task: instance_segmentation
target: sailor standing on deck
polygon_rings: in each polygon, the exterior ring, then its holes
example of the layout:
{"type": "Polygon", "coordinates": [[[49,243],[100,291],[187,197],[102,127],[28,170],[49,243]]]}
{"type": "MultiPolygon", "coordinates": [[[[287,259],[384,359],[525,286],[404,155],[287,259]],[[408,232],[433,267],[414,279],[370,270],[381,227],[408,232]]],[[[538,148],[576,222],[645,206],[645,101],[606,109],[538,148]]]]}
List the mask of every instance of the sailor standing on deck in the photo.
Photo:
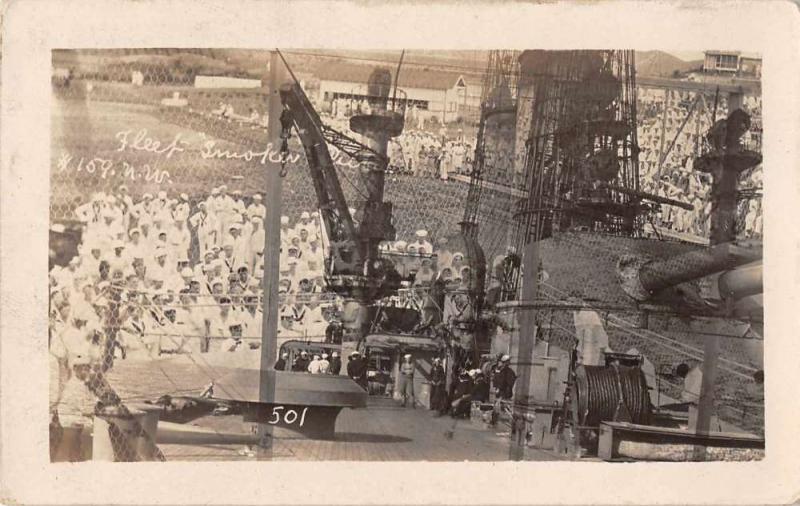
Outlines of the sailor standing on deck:
{"type": "Polygon", "coordinates": [[[407,403],[410,398],[412,408],[415,408],[415,400],[413,387],[415,366],[412,360],[412,355],[406,354],[404,356],[404,360],[400,367],[399,390],[403,398],[403,407],[406,407],[407,403]]]}
{"type": "Polygon", "coordinates": [[[253,195],[252,199],[252,203],[248,206],[246,210],[249,215],[254,216],[259,216],[263,220],[266,216],[266,209],[262,202],[262,196],[258,193],[253,195]]]}
{"type": "Polygon", "coordinates": [[[328,355],[327,353],[323,353],[319,364],[319,373],[322,374],[328,374],[329,372],[330,367],[330,363],[328,359],[328,355]]]}
{"type": "Polygon", "coordinates": [[[362,359],[358,350],[351,353],[347,367],[347,375],[366,391],[367,388],[367,368],[366,361],[362,359]]]}
{"type": "Polygon", "coordinates": [[[492,376],[492,381],[496,399],[509,400],[513,397],[513,387],[516,380],[516,375],[513,370],[509,367],[510,358],[507,354],[502,356],[492,376]]]}
{"type": "MultiPolygon", "coordinates": [[[[513,387],[516,380],[516,376],[513,370],[509,366],[510,359],[509,355],[505,354],[501,357],[496,367],[492,372],[491,382],[495,396],[495,406],[492,415],[492,425],[496,424],[500,414],[504,409],[503,402],[507,402],[511,400],[513,396],[513,387]]],[[[511,408],[505,408],[506,411],[511,408]]]]}
{"type": "Polygon", "coordinates": [[[321,357],[318,355],[314,355],[312,360],[308,366],[307,371],[312,374],[321,374],[321,357]]]}
{"type": "Polygon", "coordinates": [[[284,352],[274,365],[274,369],[277,371],[285,371],[286,367],[286,361],[289,357],[288,353],[284,352]]]}
{"type": "Polygon", "coordinates": [[[329,373],[333,375],[339,375],[341,368],[341,359],[338,352],[334,351],[330,362],[329,373]]]}
{"type": "Polygon", "coordinates": [[[446,401],[445,392],[446,372],[442,365],[440,358],[436,357],[433,362],[431,370],[431,391],[430,410],[438,411],[442,410],[443,405],[446,401]]]}
{"type": "Polygon", "coordinates": [[[225,236],[236,212],[234,200],[228,195],[227,186],[223,185],[219,187],[219,195],[215,201],[215,212],[219,222],[218,235],[221,238],[225,236]]]}
{"type": "Polygon", "coordinates": [[[249,249],[247,252],[247,262],[254,273],[257,266],[259,253],[263,253],[263,250],[265,242],[265,232],[262,226],[263,222],[261,216],[253,216],[251,219],[252,231],[249,237],[249,249]]]}
{"type": "Polygon", "coordinates": [[[216,245],[218,245],[218,234],[219,224],[215,217],[211,215],[208,211],[206,203],[202,202],[198,205],[200,211],[193,215],[189,220],[190,225],[196,230],[200,254],[204,255],[216,245]]]}
{"type": "Polygon", "coordinates": [[[286,216],[281,216],[280,221],[280,234],[281,246],[284,247],[288,245],[290,236],[292,234],[292,230],[289,226],[289,218],[286,216]]]}
{"type": "Polygon", "coordinates": [[[189,219],[190,211],[189,196],[185,193],[180,193],[180,202],[176,204],[173,216],[175,220],[185,221],[189,219]]]}
{"type": "Polygon", "coordinates": [[[311,222],[311,217],[309,212],[303,211],[301,214],[299,222],[295,226],[292,230],[294,236],[300,236],[301,229],[306,229],[308,234],[308,230],[314,225],[311,222]]]}

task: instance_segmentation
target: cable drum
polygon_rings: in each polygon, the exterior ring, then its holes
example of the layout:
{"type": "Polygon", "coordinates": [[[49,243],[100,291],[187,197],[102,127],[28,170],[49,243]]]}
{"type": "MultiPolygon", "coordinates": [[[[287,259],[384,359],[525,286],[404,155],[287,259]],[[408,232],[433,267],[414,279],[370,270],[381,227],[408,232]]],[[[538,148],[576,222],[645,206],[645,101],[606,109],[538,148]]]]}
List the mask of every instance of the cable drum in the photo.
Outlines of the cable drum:
{"type": "Polygon", "coordinates": [[[576,377],[574,388],[574,394],[577,407],[577,421],[580,426],[598,426],[603,421],[624,421],[646,425],[650,423],[651,407],[645,375],[640,368],[621,366],[578,366],[575,371],[576,377]],[[620,403],[620,393],[622,398],[620,403]]]}

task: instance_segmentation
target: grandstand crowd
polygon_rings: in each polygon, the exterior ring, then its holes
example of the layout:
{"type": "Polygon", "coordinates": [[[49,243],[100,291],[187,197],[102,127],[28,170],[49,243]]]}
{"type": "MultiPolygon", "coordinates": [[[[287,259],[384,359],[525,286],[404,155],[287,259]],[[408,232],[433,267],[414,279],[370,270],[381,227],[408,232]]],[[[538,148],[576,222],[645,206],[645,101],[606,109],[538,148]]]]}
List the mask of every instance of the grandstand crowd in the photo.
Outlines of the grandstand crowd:
{"type": "MultiPolygon", "coordinates": [[[[707,237],[709,233],[711,208],[710,199],[711,175],[693,170],[694,160],[700,154],[705,152],[705,137],[713,122],[713,97],[701,109],[700,102],[703,98],[687,91],[646,88],[637,89],[638,140],[641,151],[639,156],[640,180],[644,191],[688,203],[695,207],[691,211],[664,205],[656,217],[657,224],[671,230],[700,237],[707,237]]],[[[762,184],[762,168],[760,165],[741,175],[739,189],[757,194],[740,200],[739,211],[742,235],[746,237],[760,237],[763,231],[762,212],[762,202],[759,196],[762,184]]],[[[757,120],[761,114],[761,101],[759,97],[746,96],[743,108],[757,120]]],[[[756,150],[760,149],[760,132],[755,129],[746,133],[743,139],[744,146],[756,150]]],[[[720,103],[718,107],[717,120],[725,117],[726,104],[720,103]]]]}
{"type": "MultiPolygon", "coordinates": [[[[245,197],[239,190],[229,191],[225,185],[212,189],[209,195],[191,200],[187,194],[171,195],[165,191],[134,198],[123,184],[113,193],[98,192],[73,212],[84,227],[77,254],[66,267],[54,266],[50,272],[51,322],[54,334],[72,339],[95,331],[114,336],[120,357],[135,349],[153,355],[214,349],[233,350],[260,342],[263,313],[262,292],[265,207],[260,194],[245,197]]],[[[281,297],[279,339],[324,340],[330,325],[339,321],[340,301],[325,291],[325,234],[318,212],[303,211],[294,224],[286,215],[280,218],[281,245],[279,291],[281,297]]],[[[469,268],[461,251],[435,250],[426,230],[417,230],[414,239],[392,241],[380,245],[385,253],[412,260],[396,262],[407,289],[386,303],[406,307],[420,303],[415,290],[428,288],[437,279],[456,288],[469,281],[469,268]]]]}
{"type": "MultiPolygon", "coordinates": [[[[691,204],[692,211],[664,205],[654,218],[657,225],[673,231],[699,237],[707,237],[709,233],[711,208],[710,199],[711,176],[693,170],[693,160],[707,149],[704,137],[713,124],[708,101],[701,107],[699,94],[686,91],[640,87],[637,91],[638,130],[640,179],[643,191],[691,204]]],[[[437,178],[446,181],[454,174],[471,174],[475,144],[465,139],[462,130],[448,137],[446,129],[440,128],[438,132],[424,121],[417,121],[421,116],[412,113],[402,134],[389,142],[390,171],[421,177],[437,178]]],[[[487,140],[494,148],[485,152],[484,177],[491,181],[512,186],[518,183],[519,152],[514,147],[513,130],[504,136],[504,124],[497,124],[495,132],[487,132],[487,140]]],[[[762,169],[760,165],[742,175],[740,189],[753,192],[740,200],[741,236],[760,237],[763,230],[761,197],[762,169]]],[[[369,110],[369,103],[335,98],[322,110],[331,110],[333,114],[322,114],[323,121],[342,131],[348,131],[348,116],[369,110]]],[[[743,107],[756,121],[756,128],[746,133],[743,142],[746,147],[759,150],[761,105],[760,97],[746,96],[743,107]]],[[[725,103],[718,105],[717,120],[725,117],[725,103]]]]}
{"type": "MultiPolygon", "coordinates": [[[[438,122],[433,122],[410,108],[407,114],[403,134],[390,140],[387,153],[390,160],[389,171],[391,173],[438,179],[446,181],[454,174],[470,174],[475,146],[474,140],[467,139],[462,128],[451,133],[438,122]]],[[[360,102],[342,99],[335,99],[321,105],[318,111],[320,117],[325,124],[358,139],[359,135],[350,131],[349,118],[355,114],[367,113],[371,109],[366,99],[360,102]]],[[[209,116],[222,118],[255,128],[266,128],[268,118],[266,112],[262,115],[252,107],[247,114],[239,114],[230,103],[220,102],[218,107],[208,113],[209,116]]]]}
{"type": "MultiPolygon", "coordinates": [[[[115,335],[122,355],[129,349],[144,349],[153,354],[194,349],[202,352],[218,345],[225,349],[249,344],[248,340],[260,340],[262,323],[261,284],[264,270],[263,251],[265,243],[263,221],[266,210],[258,193],[245,200],[239,191],[228,192],[227,186],[216,187],[203,199],[190,202],[188,195],[170,196],[164,190],[155,195],[145,194],[135,200],[123,184],[115,193],[95,193],[90,200],[74,209],[75,217],[84,224],[77,255],[64,267],[54,266],[50,273],[53,328],[57,332],[74,329],[103,329],[115,335]]],[[[315,295],[323,289],[324,256],[321,245],[322,232],[318,214],[304,212],[296,223],[290,223],[288,217],[281,217],[280,292],[283,298],[279,336],[283,338],[323,336],[333,314],[330,301],[315,295]]]]}
{"type": "MultiPolygon", "coordinates": [[[[461,128],[451,132],[440,123],[427,120],[412,109],[407,114],[404,130],[398,137],[390,139],[388,144],[389,172],[399,174],[437,179],[448,181],[453,174],[470,174],[475,146],[474,139],[468,140],[461,128]]],[[[366,100],[357,107],[350,107],[350,100],[336,99],[328,105],[322,107],[321,118],[328,125],[342,132],[357,136],[349,131],[349,116],[371,110],[366,100]],[[330,109],[332,113],[323,112],[330,109]]]]}

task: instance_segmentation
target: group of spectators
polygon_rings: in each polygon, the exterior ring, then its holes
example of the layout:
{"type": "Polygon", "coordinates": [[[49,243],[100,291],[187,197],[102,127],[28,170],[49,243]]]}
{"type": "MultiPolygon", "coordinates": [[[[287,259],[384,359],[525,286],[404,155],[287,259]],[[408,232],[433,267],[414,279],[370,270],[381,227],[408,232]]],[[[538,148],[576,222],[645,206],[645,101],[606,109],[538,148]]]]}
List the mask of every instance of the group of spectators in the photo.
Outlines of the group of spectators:
{"type": "MultiPolygon", "coordinates": [[[[280,371],[287,371],[303,373],[339,375],[342,369],[342,358],[338,351],[332,351],[329,356],[328,352],[311,353],[306,350],[300,350],[292,360],[290,352],[282,351],[280,356],[274,365],[274,369],[280,371]]],[[[348,376],[366,391],[368,383],[369,356],[353,350],[348,357],[345,371],[348,376]]]]}
{"type": "MultiPolygon", "coordinates": [[[[470,174],[475,145],[473,140],[466,139],[462,128],[450,134],[440,123],[425,122],[423,115],[413,106],[405,110],[406,118],[403,132],[397,137],[389,140],[388,151],[389,165],[388,169],[390,173],[437,179],[448,181],[451,174],[470,174]]],[[[320,116],[326,124],[342,132],[359,137],[349,129],[349,117],[355,114],[369,114],[371,107],[366,99],[360,100],[334,98],[322,106],[320,116]]]]}
{"type": "MultiPolygon", "coordinates": [[[[280,371],[306,372],[313,374],[328,374],[337,375],[340,373],[342,364],[339,352],[333,351],[330,355],[324,352],[319,354],[310,355],[308,351],[302,350],[293,361],[289,362],[290,354],[287,352],[282,352],[280,357],[274,365],[274,369],[280,371]]],[[[350,362],[354,359],[355,355],[351,355],[350,362]]]]}
{"type": "Polygon", "coordinates": [[[395,267],[403,279],[411,279],[410,286],[428,286],[438,279],[442,279],[445,283],[458,285],[470,278],[471,270],[463,252],[454,248],[450,248],[445,239],[438,240],[434,246],[426,229],[416,230],[414,240],[404,240],[388,241],[381,244],[381,249],[386,255],[395,260],[395,267]]]}
{"type": "MultiPolygon", "coordinates": [[[[703,237],[709,235],[710,197],[711,176],[693,170],[694,159],[706,150],[704,137],[713,123],[709,110],[713,105],[713,96],[700,103],[695,92],[639,87],[637,91],[637,107],[640,173],[643,190],[691,204],[694,209],[690,211],[671,206],[663,206],[655,218],[657,225],[676,232],[703,237]]],[[[465,139],[462,131],[448,137],[444,128],[435,131],[423,121],[415,121],[424,116],[414,106],[407,110],[406,127],[401,135],[389,141],[390,172],[447,181],[454,174],[470,174],[473,166],[474,140],[465,139]]],[[[493,135],[484,159],[484,173],[488,180],[514,186],[519,182],[515,168],[519,163],[513,130],[496,124],[494,129],[486,135],[493,135]]],[[[761,189],[762,167],[758,166],[742,175],[740,186],[748,193],[740,201],[740,236],[759,237],[763,231],[761,189]]],[[[372,110],[366,99],[335,98],[321,104],[323,121],[350,135],[348,120],[352,114],[367,114],[372,110]]],[[[743,107],[753,117],[753,128],[744,135],[743,144],[750,149],[760,150],[761,97],[745,96],[743,107]]],[[[227,117],[238,118],[257,124],[263,119],[252,109],[249,116],[237,116],[230,105],[222,103],[214,113],[227,117]]],[[[717,106],[717,119],[725,118],[727,109],[727,98],[721,97],[717,106]]]]}
{"type": "Polygon", "coordinates": [[[255,108],[250,107],[247,115],[238,114],[232,104],[220,102],[217,108],[210,112],[211,116],[216,116],[232,120],[236,120],[240,122],[264,128],[268,127],[268,116],[265,112],[262,116],[255,108]]]}
{"type": "Polygon", "coordinates": [[[447,390],[446,385],[445,370],[439,357],[434,360],[431,372],[431,396],[430,409],[436,411],[438,415],[450,414],[453,418],[470,418],[472,402],[487,403],[493,399],[496,403],[491,422],[496,424],[497,418],[503,409],[502,404],[511,401],[517,376],[510,366],[510,355],[502,354],[497,356],[495,360],[486,360],[481,367],[472,369],[465,367],[457,368],[455,377],[447,390]]]}
{"type": "MultiPolygon", "coordinates": [[[[322,97],[316,101],[313,96],[309,98],[315,106],[320,115],[338,124],[343,124],[351,117],[355,115],[367,115],[373,113],[373,107],[365,97],[351,96],[336,96],[329,98],[322,97]]],[[[395,101],[391,97],[387,100],[386,109],[404,113],[405,130],[424,130],[433,128],[437,125],[441,126],[438,114],[433,114],[416,102],[412,101],[407,101],[401,98],[395,97],[395,101]]]]}
{"type": "MultiPolygon", "coordinates": [[[[123,184],[114,194],[97,193],[73,212],[83,227],[77,253],[64,268],[56,265],[50,270],[51,320],[54,336],[77,329],[86,336],[96,334],[110,337],[119,355],[124,357],[129,350],[143,349],[156,356],[164,352],[205,351],[218,346],[229,351],[261,341],[262,292],[265,207],[259,194],[245,198],[240,191],[229,192],[225,185],[212,189],[207,197],[191,201],[186,193],[173,197],[165,191],[134,198],[123,184]]],[[[324,294],[322,232],[318,214],[303,212],[296,224],[281,216],[281,249],[279,291],[281,295],[279,338],[324,338],[326,329],[337,313],[336,301],[324,294]]]]}
{"type": "Polygon", "coordinates": [[[448,181],[451,175],[471,174],[474,145],[465,139],[461,130],[452,138],[448,138],[444,131],[439,134],[421,130],[409,130],[389,142],[390,172],[418,177],[438,179],[448,181]]]}
{"type": "MultiPolygon", "coordinates": [[[[707,150],[705,137],[713,122],[711,114],[697,102],[698,97],[694,92],[640,87],[637,91],[638,139],[641,151],[639,155],[642,190],[691,204],[694,209],[690,211],[672,206],[662,206],[661,211],[656,217],[657,224],[673,231],[703,237],[709,236],[711,207],[710,198],[711,176],[692,169],[695,159],[707,150]],[[662,134],[665,140],[662,147],[661,142],[662,134]]],[[[739,189],[752,193],[739,201],[740,235],[747,237],[760,237],[763,229],[761,200],[760,195],[763,171],[760,165],[742,174],[739,189]]],[[[758,151],[760,147],[760,126],[761,104],[760,97],[746,96],[742,107],[751,115],[753,126],[743,137],[742,142],[746,148],[758,151]]],[[[727,116],[727,101],[723,97],[717,105],[717,120],[727,116]]],[[[713,97],[704,105],[708,108],[713,107],[713,97]]]]}

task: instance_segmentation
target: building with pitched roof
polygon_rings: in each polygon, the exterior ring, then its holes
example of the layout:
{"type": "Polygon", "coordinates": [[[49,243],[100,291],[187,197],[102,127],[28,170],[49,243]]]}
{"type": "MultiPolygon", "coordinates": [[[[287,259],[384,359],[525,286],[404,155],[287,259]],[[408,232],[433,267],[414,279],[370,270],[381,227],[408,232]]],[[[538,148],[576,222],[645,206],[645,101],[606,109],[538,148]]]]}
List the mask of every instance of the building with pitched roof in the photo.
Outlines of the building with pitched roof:
{"type": "Polygon", "coordinates": [[[705,52],[703,71],[707,73],[730,74],[736,75],[741,77],[760,78],[761,74],[761,58],[759,55],[744,53],[737,51],[728,51],[710,50],[705,52]]]}
{"type": "MultiPolygon", "coordinates": [[[[444,123],[450,122],[456,119],[475,116],[480,107],[481,89],[481,81],[477,76],[466,74],[460,72],[429,67],[407,66],[400,69],[398,84],[398,98],[404,95],[409,107],[414,106],[418,112],[429,117],[435,116],[444,123]]],[[[350,63],[343,61],[332,61],[321,65],[316,72],[319,82],[319,99],[327,103],[337,98],[352,99],[362,99],[366,97],[366,83],[375,66],[350,63]]],[[[390,69],[393,75],[397,69],[390,69]]]]}

